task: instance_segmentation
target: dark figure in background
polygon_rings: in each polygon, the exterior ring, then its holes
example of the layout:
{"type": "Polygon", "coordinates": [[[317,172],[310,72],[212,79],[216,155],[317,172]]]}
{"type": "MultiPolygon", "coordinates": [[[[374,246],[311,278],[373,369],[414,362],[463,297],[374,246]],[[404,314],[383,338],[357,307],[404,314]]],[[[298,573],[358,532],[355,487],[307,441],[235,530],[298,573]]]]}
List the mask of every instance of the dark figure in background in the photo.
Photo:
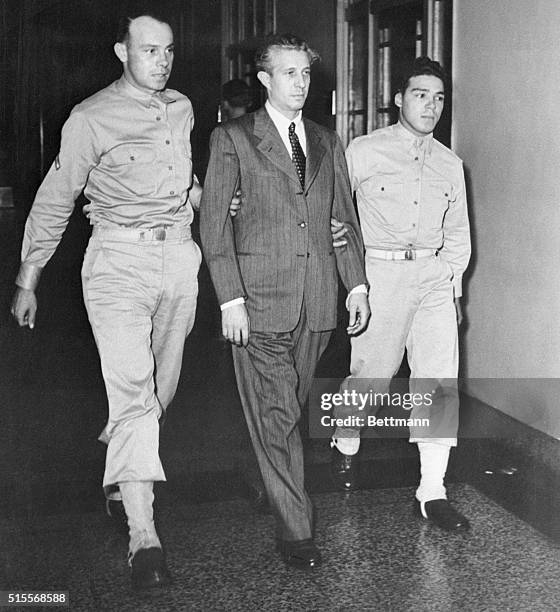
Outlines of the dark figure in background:
{"type": "Polygon", "coordinates": [[[129,526],[129,559],[134,587],[143,588],[167,584],[169,577],[153,517],[153,482],[166,480],[159,456],[159,423],[176,391],[185,339],[193,325],[198,291],[197,275],[201,261],[200,248],[192,241],[190,228],[201,187],[193,180],[190,139],[194,118],[190,101],[178,91],[165,89],[173,65],[173,34],[170,25],[155,16],[143,14],[124,19],[114,49],[123,66],[123,77],[76,106],[62,129],[60,152],[40,187],[27,221],[12,312],[19,324],[34,327],[37,306],[35,291],[42,270],[59,243],[78,196],[83,188],[90,203],[84,209],[94,227],[82,268],[83,295],[98,349],[109,403],[109,419],[100,439],[108,445],[103,485],[106,492],[121,496],[129,526]]]}
{"type": "Polygon", "coordinates": [[[321,555],[313,541],[312,505],[304,487],[303,453],[298,423],[317,363],[336,324],[337,288],[337,268],[348,290],[349,334],[357,333],[366,325],[369,313],[362,247],[341,144],[335,133],[302,117],[301,112],[309,91],[311,63],[318,57],[306,43],[290,34],[269,39],[256,58],[259,79],[268,92],[266,107],[217,127],[212,135],[210,158],[201,205],[201,235],[205,253],[222,312],[223,333],[232,343],[237,382],[251,437],[277,525],[277,546],[285,563],[304,569],[321,564],[321,555]],[[330,223],[333,214],[349,228],[346,247],[333,252],[330,223]],[[244,204],[234,219],[229,214],[230,200],[240,186],[244,204]]]}
{"type": "MultiPolygon", "coordinates": [[[[372,316],[366,331],[352,340],[351,375],[345,382],[346,387],[369,380],[377,392],[385,392],[378,386],[388,384],[399,368],[406,347],[410,370],[410,391],[428,391],[431,404],[413,408],[410,417],[428,417],[429,427],[410,426],[410,442],[416,443],[419,450],[421,477],[416,493],[416,507],[420,515],[447,531],[466,531],[470,522],[447,501],[444,480],[451,448],[457,444],[458,409],[458,328],[463,318],[461,306],[462,277],[470,258],[470,233],[462,162],[453,152],[432,137],[443,110],[446,78],[441,66],[428,58],[417,58],[394,99],[400,113],[398,123],[352,140],[346,153],[351,186],[356,196],[366,253],[366,272],[371,288],[369,298],[372,316]],[[433,389],[440,389],[432,400],[433,389]]],[[[333,471],[344,489],[352,488],[360,440],[360,429],[338,427],[333,436],[333,471]]],[[[346,411],[335,408],[335,417],[348,416],[346,411]]]]}
{"type": "Polygon", "coordinates": [[[249,86],[242,79],[233,79],[223,84],[222,89],[221,116],[222,123],[245,115],[250,109],[252,105],[251,94],[249,86]]]}

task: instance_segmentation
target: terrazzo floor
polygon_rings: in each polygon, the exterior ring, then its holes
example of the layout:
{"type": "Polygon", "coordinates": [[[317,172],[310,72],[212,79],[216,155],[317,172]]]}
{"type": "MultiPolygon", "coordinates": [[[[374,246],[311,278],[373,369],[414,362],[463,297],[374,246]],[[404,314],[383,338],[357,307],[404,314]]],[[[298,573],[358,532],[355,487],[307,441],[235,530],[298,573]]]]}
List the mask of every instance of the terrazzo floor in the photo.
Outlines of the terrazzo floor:
{"type": "Polygon", "coordinates": [[[407,611],[502,611],[556,610],[560,608],[560,547],[468,485],[457,484],[450,487],[451,498],[472,519],[472,531],[464,535],[448,535],[413,515],[411,510],[412,488],[366,490],[353,493],[328,493],[313,495],[318,517],[316,540],[324,555],[324,566],[308,573],[285,567],[274,550],[272,517],[255,513],[244,500],[196,504],[164,505],[158,509],[161,536],[165,543],[173,584],[168,589],[138,594],[131,591],[126,563],[126,539],[101,512],[45,516],[30,520],[5,520],[0,523],[4,568],[2,583],[12,589],[58,589],[70,591],[70,610],[83,611],[119,610],[158,611],[407,611]]]}

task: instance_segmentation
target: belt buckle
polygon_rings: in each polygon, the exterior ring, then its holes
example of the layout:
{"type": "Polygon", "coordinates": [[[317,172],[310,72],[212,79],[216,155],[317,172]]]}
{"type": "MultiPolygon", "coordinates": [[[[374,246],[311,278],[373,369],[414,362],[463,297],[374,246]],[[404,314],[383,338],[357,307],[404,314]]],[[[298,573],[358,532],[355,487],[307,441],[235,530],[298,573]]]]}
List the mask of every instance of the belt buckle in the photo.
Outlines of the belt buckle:
{"type": "Polygon", "coordinates": [[[415,260],[416,258],[416,254],[414,250],[412,249],[407,249],[405,252],[405,260],[410,260],[408,261],[415,260]]]}
{"type": "Polygon", "coordinates": [[[164,228],[156,228],[154,231],[154,239],[158,241],[164,241],[166,238],[166,229],[164,228]]]}

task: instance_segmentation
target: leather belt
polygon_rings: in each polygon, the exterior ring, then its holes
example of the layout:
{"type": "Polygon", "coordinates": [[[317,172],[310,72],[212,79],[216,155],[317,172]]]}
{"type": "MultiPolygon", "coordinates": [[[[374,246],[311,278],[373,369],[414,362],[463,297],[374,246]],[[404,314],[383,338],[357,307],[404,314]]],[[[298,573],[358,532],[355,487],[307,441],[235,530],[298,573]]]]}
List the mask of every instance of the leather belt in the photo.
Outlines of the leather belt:
{"type": "Polygon", "coordinates": [[[433,256],[437,256],[439,250],[435,249],[410,249],[393,251],[380,249],[368,248],[366,250],[366,256],[390,261],[403,260],[412,261],[419,258],[433,256]]]}

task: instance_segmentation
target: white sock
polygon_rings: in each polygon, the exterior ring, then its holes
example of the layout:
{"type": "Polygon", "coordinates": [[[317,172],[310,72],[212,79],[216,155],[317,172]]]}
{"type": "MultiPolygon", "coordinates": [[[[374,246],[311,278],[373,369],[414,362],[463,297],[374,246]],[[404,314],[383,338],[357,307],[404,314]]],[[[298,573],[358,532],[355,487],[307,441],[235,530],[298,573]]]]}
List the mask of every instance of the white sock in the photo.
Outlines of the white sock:
{"type": "Polygon", "coordinates": [[[343,454],[351,456],[357,454],[360,446],[360,437],[341,437],[339,438],[333,437],[331,441],[331,449],[334,445],[343,454]]]}
{"type": "Polygon", "coordinates": [[[422,514],[426,517],[424,505],[426,502],[437,499],[447,499],[444,483],[444,479],[447,468],[450,450],[450,446],[427,442],[418,442],[418,446],[420,457],[420,463],[421,477],[419,486],[416,492],[416,497],[421,506],[422,514]]]}
{"type": "Polygon", "coordinates": [[[119,483],[123,503],[127,516],[129,528],[129,563],[140,548],[161,547],[160,541],[156,532],[153,517],[153,502],[154,498],[152,481],[132,481],[119,483]]]}

